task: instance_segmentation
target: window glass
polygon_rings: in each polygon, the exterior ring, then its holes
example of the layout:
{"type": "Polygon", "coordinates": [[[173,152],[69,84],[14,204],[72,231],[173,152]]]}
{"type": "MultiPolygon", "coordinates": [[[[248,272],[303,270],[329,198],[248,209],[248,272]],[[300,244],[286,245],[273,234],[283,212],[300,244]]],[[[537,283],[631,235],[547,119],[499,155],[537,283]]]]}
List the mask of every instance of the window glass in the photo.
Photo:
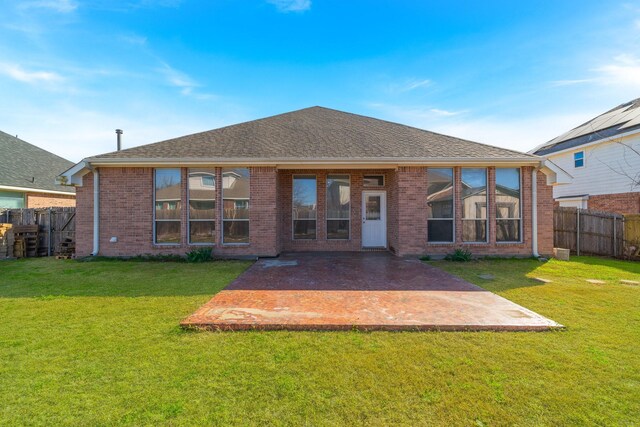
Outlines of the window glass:
{"type": "Polygon", "coordinates": [[[452,168],[427,168],[427,205],[428,231],[427,239],[431,242],[453,242],[454,238],[454,181],[452,168]]]}
{"type": "Polygon", "coordinates": [[[462,212],[463,226],[462,235],[463,241],[470,242],[487,242],[487,168],[463,168],[461,177],[462,191],[462,212]]]}
{"type": "Polygon", "coordinates": [[[496,168],[496,240],[500,242],[515,241],[520,241],[521,200],[520,179],[520,168],[496,168]]]}
{"type": "Polygon", "coordinates": [[[249,243],[249,223],[250,201],[250,173],[248,168],[224,168],[222,172],[223,222],[223,243],[249,243]]]}
{"type": "Polygon", "coordinates": [[[316,239],[317,199],[317,185],[315,176],[293,176],[292,214],[293,222],[293,235],[294,239],[316,239]]]}
{"type": "Polygon", "coordinates": [[[216,200],[215,173],[215,169],[199,169],[191,168],[189,171],[188,188],[189,206],[189,239],[190,243],[199,244],[211,244],[215,243],[216,200]]]}
{"type": "Polygon", "coordinates": [[[578,168],[584,166],[584,151],[582,151],[574,153],[574,167],[578,168]]]}
{"type": "Polygon", "coordinates": [[[179,244],[181,240],[181,169],[174,169],[155,169],[155,190],[154,194],[155,198],[155,243],[162,244],[179,244]]]}
{"type": "Polygon", "coordinates": [[[326,195],[327,203],[326,211],[327,221],[327,239],[349,239],[350,227],[350,179],[349,175],[328,175],[327,180],[327,191],[326,195]]]}
{"type": "Polygon", "coordinates": [[[0,208],[14,209],[25,208],[24,197],[23,193],[11,192],[0,192],[0,208]]]}
{"type": "Polygon", "coordinates": [[[366,187],[380,187],[384,186],[384,175],[365,175],[363,178],[363,185],[366,187]]]}

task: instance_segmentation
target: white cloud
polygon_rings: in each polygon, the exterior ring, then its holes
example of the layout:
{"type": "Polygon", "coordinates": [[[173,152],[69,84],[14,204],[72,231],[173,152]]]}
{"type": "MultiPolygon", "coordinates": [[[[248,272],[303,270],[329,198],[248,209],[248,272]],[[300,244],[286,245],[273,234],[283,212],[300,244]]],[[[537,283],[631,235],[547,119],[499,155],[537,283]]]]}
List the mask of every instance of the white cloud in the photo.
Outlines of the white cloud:
{"type": "Polygon", "coordinates": [[[32,84],[61,82],[64,79],[59,74],[49,71],[28,71],[17,65],[13,64],[0,64],[0,74],[4,75],[21,82],[32,84]]]}
{"type": "Polygon", "coordinates": [[[147,42],[147,37],[134,34],[125,34],[125,35],[118,36],[120,40],[128,44],[136,46],[146,46],[147,42]]]}
{"type": "Polygon", "coordinates": [[[203,100],[211,99],[216,97],[212,94],[195,92],[195,89],[202,86],[186,74],[173,68],[166,63],[162,62],[162,66],[160,70],[169,84],[179,89],[182,95],[192,97],[196,99],[203,100]]]}
{"type": "Polygon", "coordinates": [[[54,11],[60,13],[69,13],[75,11],[78,7],[78,3],[73,0],[35,0],[33,1],[25,1],[19,4],[19,8],[24,9],[46,9],[54,11]]]}
{"type": "Polygon", "coordinates": [[[311,0],[267,0],[267,2],[273,5],[281,12],[303,12],[311,8],[311,0]]]}
{"type": "Polygon", "coordinates": [[[586,79],[573,79],[561,80],[557,80],[550,82],[552,86],[556,87],[567,86],[590,83],[598,81],[596,80],[598,79],[588,78],[586,79]]]}
{"type": "Polygon", "coordinates": [[[600,67],[593,69],[600,75],[598,79],[599,82],[606,85],[620,85],[628,87],[630,89],[640,89],[640,59],[632,55],[627,54],[623,54],[615,57],[613,61],[600,67]]]}

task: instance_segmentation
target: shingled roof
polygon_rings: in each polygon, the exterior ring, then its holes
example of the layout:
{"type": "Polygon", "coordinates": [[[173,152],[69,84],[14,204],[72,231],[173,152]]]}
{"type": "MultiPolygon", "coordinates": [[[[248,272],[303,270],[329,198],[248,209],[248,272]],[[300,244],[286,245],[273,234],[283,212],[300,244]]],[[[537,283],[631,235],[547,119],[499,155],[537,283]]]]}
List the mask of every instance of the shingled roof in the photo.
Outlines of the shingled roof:
{"type": "Polygon", "coordinates": [[[455,159],[482,160],[491,159],[509,161],[527,160],[536,161],[537,157],[519,152],[487,145],[373,118],[316,106],[274,116],[115,152],[99,155],[86,160],[90,162],[148,160],[231,159],[251,161],[268,161],[287,160],[296,161],[341,160],[422,159],[455,159]]]}
{"type": "Polygon", "coordinates": [[[539,155],[546,155],[563,150],[577,147],[594,142],[615,137],[619,135],[631,132],[640,132],[640,98],[638,98],[622,104],[588,121],[540,146],[532,150],[533,153],[539,155]]]}
{"type": "Polygon", "coordinates": [[[24,188],[38,190],[74,193],[74,189],[69,187],[56,184],[56,176],[71,167],[74,163],[4,132],[0,131],[0,186],[24,188]]]}

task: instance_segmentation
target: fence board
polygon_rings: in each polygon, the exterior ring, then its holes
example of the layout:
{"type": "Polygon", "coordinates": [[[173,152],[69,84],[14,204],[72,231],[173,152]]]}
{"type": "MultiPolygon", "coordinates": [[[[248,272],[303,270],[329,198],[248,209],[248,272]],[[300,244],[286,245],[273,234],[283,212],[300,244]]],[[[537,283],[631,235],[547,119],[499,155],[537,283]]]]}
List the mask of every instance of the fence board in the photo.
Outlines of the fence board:
{"type": "Polygon", "coordinates": [[[73,207],[56,207],[52,208],[38,208],[16,209],[8,209],[0,212],[0,222],[9,223],[15,225],[33,225],[37,224],[39,226],[38,249],[38,255],[41,256],[51,255],[55,253],[63,242],[68,238],[75,241],[75,215],[76,209],[73,207]]]}
{"type": "Polygon", "coordinates": [[[625,244],[624,239],[624,227],[625,221],[623,216],[614,213],[565,207],[555,207],[554,212],[554,246],[569,249],[573,253],[580,254],[601,255],[619,257],[623,256],[625,244]]]}

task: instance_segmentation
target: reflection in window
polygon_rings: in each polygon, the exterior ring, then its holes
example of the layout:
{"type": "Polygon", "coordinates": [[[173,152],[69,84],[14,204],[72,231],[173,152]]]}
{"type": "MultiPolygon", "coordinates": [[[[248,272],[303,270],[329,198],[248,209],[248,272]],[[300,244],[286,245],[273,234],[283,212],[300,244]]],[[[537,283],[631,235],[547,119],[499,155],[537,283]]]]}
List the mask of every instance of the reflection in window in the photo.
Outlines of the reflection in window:
{"type": "Polygon", "coordinates": [[[381,195],[367,195],[365,206],[366,210],[365,215],[366,220],[381,220],[381,195]]]}
{"type": "Polygon", "coordinates": [[[579,168],[584,166],[584,151],[582,151],[574,153],[574,166],[575,168],[579,168]]]}
{"type": "Polygon", "coordinates": [[[365,175],[363,178],[363,183],[364,187],[383,187],[384,185],[384,175],[365,175]]]}
{"type": "Polygon", "coordinates": [[[349,239],[350,235],[350,179],[349,175],[327,175],[327,191],[326,195],[327,209],[326,213],[327,219],[327,239],[349,239]]]}
{"type": "Polygon", "coordinates": [[[292,212],[293,222],[293,239],[316,239],[317,202],[317,197],[316,176],[293,176],[292,212]]]}
{"type": "Polygon", "coordinates": [[[428,221],[427,240],[430,242],[454,242],[454,181],[452,168],[427,168],[427,215],[428,221]]]}
{"type": "Polygon", "coordinates": [[[496,241],[501,242],[518,242],[521,238],[520,234],[521,226],[521,201],[520,178],[520,168],[496,168],[496,241]]]}
{"type": "Polygon", "coordinates": [[[463,225],[462,236],[463,241],[468,242],[487,242],[487,168],[463,168],[461,180],[462,182],[462,221],[463,225]]]}
{"type": "Polygon", "coordinates": [[[223,219],[223,243],[249,243],[249,211],[250,189],[250,173],[248,168],[235,168],[231,169],[223,169],[222,174],[223,219]]]}
{"type": "Polygon", "coordinates": [[[189,217],[189,243],[194,244],[213,244],[215,241],[216,199],[215,176],[215,169],[197,169],[189,168],[188,189],[189,217]]]}
{"type": "Polygon", "coordinates": [[[155,187],[154,196],[154,218],[155,232],[154,241],[158,244],[179,244],[181,240],[181,173],[180,169],[155,169],[154,182],[155,187]]]}

